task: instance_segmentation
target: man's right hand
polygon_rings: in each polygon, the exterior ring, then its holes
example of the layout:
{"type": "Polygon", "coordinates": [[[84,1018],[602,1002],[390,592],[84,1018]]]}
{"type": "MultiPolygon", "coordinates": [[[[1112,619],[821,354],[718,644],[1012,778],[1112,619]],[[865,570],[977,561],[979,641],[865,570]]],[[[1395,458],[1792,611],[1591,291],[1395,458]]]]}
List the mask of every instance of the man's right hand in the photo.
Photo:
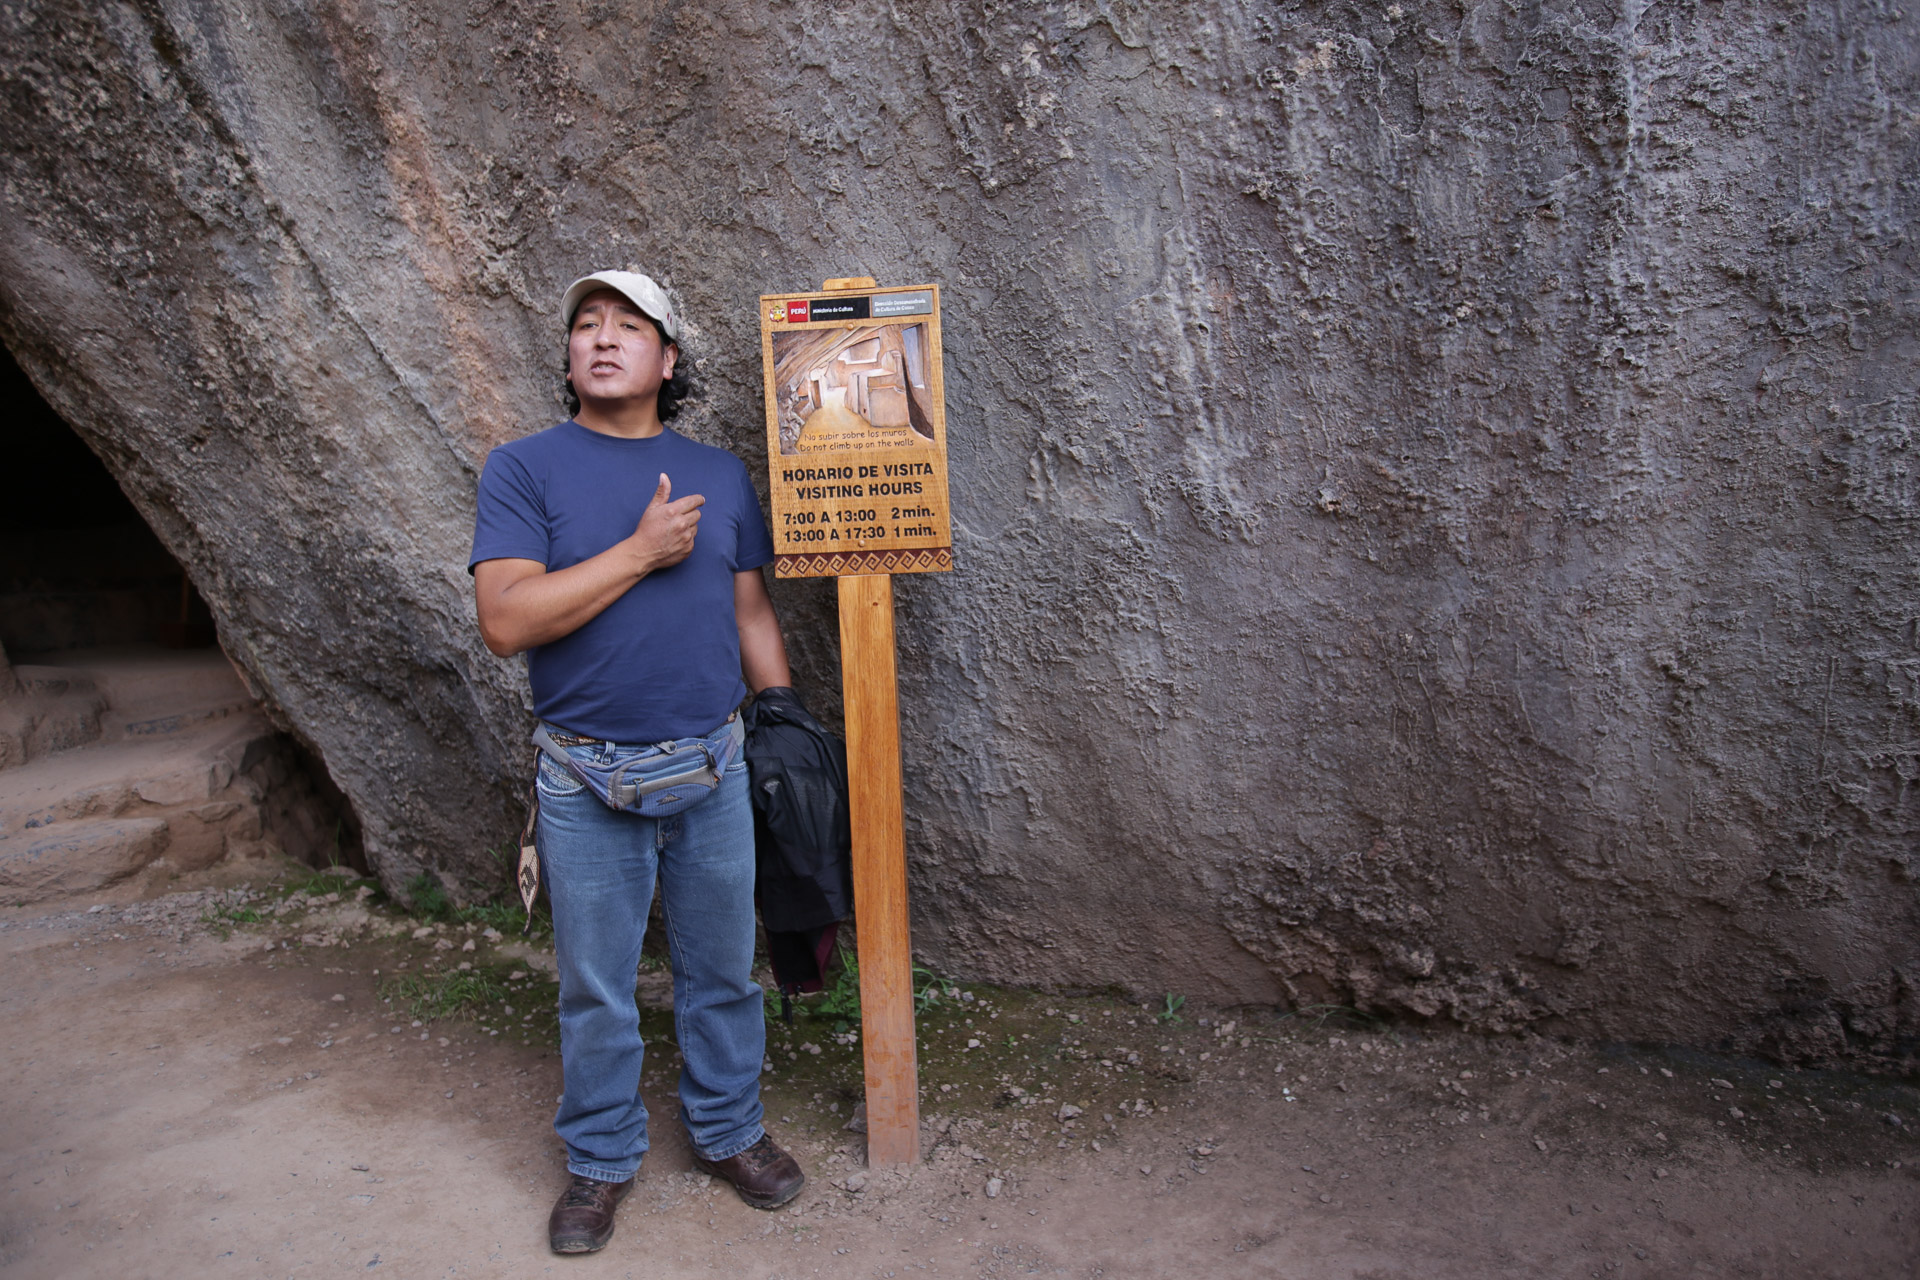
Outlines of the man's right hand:
{"type": "Polygon", "coordinates": [[[655,493],[644,513],[631,540],[644,566],[643,573],[679,564],[693,549],[704,496],[692,495],[676,500],[671,500],[671,484],[668,475],[662,473],[655,493]]]}

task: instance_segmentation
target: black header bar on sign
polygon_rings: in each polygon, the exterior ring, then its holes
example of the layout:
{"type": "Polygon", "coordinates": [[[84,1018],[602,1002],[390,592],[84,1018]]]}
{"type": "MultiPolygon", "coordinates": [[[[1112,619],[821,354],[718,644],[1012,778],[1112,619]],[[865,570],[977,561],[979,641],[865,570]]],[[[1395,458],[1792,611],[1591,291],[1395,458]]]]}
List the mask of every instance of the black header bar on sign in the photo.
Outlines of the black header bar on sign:
{"type": "Polygon", "coordinates": [[[859,297],[828,299],[813,299],[810,308],[810,319],[814,321],[870,318],[870,298],[864,295],[859,297]]]}

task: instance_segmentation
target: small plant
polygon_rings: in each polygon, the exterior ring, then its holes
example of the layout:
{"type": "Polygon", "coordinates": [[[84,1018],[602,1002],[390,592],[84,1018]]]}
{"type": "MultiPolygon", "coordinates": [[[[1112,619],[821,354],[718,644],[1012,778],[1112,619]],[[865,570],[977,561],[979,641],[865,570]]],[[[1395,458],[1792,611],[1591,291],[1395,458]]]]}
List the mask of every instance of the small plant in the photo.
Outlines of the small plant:
{"type": "Polygon", "coordinates": [[[1360,1029],[1371,1030],[1382,1028],[1386,1025],[1381,1019],[1349,1006],[1330,1004],[1314,1004],[1300,1007],[1279,1016],[1275,1022],[1284,1022],[1292,1019],[1311,1020],[1316,1027],[1323,1027],[1330,1021],[1360,1029]]]}
{"type": "Polygon", "coordinates": [[[487,854],[489,861],[497,868],[499,879],[510,883],[516,880],[518,867],[519,851],[517,842],[507,842],[500,845],[489,847],[487,854]]]}
{"type": "Polygon", "coordinates": [[[1157,1016],[1157,1021],[1165,1025],[1173,1025],[1185,1022],[1180,1012],[1186,1001],[1185,997],[1167,993],[1163,1010],[1157,1016]]]}
{"type": "Polygon", "coordinates": [[[861,1016],[858,963],[856,955],[849,951],[841,951],[841,969],[809,1011],[815,1017],[838,1019],[857,1023],[861,1016]]]}
{"type": "Polygon", "coordinates": [[[942,1000],[957,1001],[959,996],[959,988],[949,980],[940,977],[931,970],[915,964],[911,971],[915,992],[916,1013],[925,1014],[938,1006],[942,1000]]]}
{"type": "Polygon", "coordinates": [[[438,879],[426,871],[414,876],[407,884],[406,889],[412,914],[427,920],[442,920],[453,914],[453,907],[438,879]]]}

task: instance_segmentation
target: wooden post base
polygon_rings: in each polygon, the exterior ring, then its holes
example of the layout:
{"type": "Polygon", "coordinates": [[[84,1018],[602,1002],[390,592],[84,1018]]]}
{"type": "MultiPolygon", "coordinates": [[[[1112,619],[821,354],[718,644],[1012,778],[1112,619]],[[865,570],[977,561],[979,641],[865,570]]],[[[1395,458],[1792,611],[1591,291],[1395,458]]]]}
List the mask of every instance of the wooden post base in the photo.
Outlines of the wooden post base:
{"type": "Polygon", "coordinates": [[[888,574],[839,577],[838,582],[855,896],[870,1168],[915,1164],[920,1156],[915,1027],[908,920],[892,586],[888,574]]]}

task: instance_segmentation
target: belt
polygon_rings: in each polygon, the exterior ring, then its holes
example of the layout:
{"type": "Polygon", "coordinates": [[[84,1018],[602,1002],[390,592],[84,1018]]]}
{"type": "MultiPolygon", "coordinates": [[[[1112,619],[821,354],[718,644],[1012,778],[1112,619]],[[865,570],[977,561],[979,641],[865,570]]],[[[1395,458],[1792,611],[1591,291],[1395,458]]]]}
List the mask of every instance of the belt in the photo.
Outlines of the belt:
{"type": "MultiPolygon", "coordinates": [[[[548,737],[555,743],[564,747],[574,747],[601,744],[618,745],[609,740],[549,730],[548,737]]],[[[715,730],[697,736],[706,737],[738,719],[739,711],[732,712],[715,730]]]]}

